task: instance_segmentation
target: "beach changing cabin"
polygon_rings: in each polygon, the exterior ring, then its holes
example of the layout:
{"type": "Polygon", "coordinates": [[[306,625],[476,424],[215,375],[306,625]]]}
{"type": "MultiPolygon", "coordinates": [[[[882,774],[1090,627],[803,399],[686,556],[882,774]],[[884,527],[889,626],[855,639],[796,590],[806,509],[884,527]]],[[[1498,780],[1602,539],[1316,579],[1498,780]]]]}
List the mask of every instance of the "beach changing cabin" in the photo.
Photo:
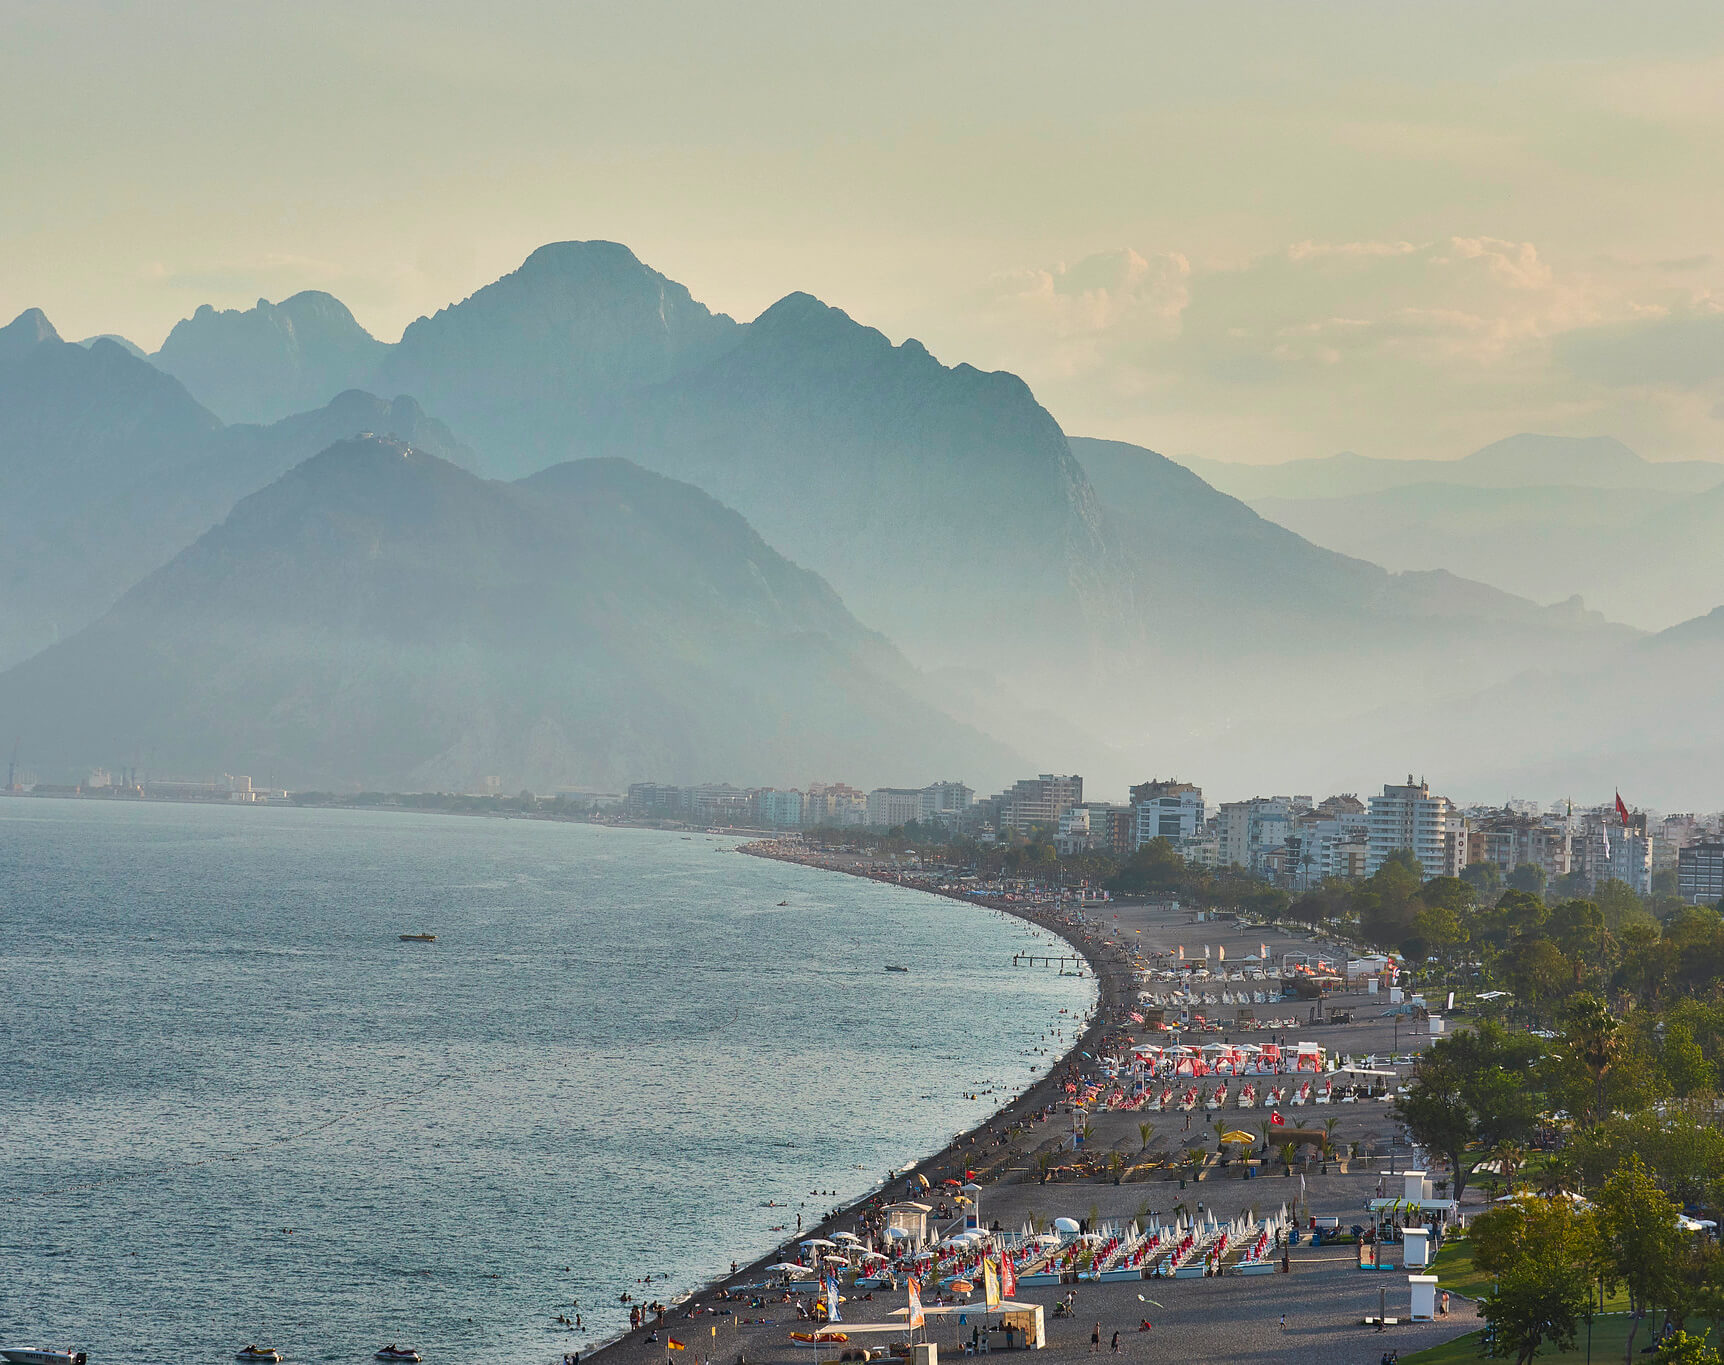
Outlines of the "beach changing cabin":
{"type": "Polygon", "coordinates": [[[928,1219],[933,1210],[931,1205],[915,1201],[902,1201],[886,1206],[886,1233],[891,1240],[918,1249],[928,1243],[928,1219]]]}

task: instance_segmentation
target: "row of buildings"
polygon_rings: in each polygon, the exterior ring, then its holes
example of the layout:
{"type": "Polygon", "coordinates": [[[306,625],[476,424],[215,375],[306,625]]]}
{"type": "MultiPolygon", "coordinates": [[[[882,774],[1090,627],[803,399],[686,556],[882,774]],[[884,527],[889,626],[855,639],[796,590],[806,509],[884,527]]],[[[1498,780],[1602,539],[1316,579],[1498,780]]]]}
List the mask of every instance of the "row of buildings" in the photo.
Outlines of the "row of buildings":
{"type": "Polygon", "coordinates": [[[1684,899],[1712,902],[1724,897],[1724,834],[1717,816],[1671,815],[1660,820],[1617,804],[1587,808],[1514,801],[1503,807],[1460,806],[1411,776],[1364,799],[1346,793],[1315,801],[1309,796],[1272,796],[1208,805],[1199,786],[1178,780],[1154,780],[1131,787],[1126,802],[1086,800],[1081,776],[1043,774],[979,800],[963,782],[946,781],[919,788],[878,788],[867,792],[839,783],[815,783],[805,790],[739,789],[724,784],[679,788],[644,782],[630,787],[626,803],[633,814],[784,829],[838,826],[883,828],[934,823],[987,840],[1049,834],[1063,854],[1097,851],[1127,857],[1152,839],[1167,839],[1189,862],[1212,867],[1238,867],[1292,892],[1311,890],[1327,880],[1371,877],[1397,851],[1411,851],[1428,877],[1458,875],[1470,865],[1494,864],[1504,877],[1528,865],[1541,869],[1546,882],[1593,887],[1612,879],[1648,895],[1658,873],[1670,870],[1684,899]]]}

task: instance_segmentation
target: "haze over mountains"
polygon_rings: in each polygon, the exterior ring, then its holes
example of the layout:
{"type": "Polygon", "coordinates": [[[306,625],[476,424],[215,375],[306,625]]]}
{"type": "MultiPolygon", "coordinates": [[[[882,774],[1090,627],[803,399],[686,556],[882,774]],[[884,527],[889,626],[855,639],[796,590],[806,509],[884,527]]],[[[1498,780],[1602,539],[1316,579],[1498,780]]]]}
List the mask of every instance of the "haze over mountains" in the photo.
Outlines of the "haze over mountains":
{"type": "Polygon", "coordinates": [[[1724,464],[1709,461],[1649,462],[1611,438],[1565,438],[1524,434],[1497,442],[1457,461],[1393,461],[1346,455],[1261,468],[1195,459],[1187,462],[1212,483],[1243,498],[1265,516],[1325,546],[1397,569],[1444,568],[1544,602],[1576,593],[1611,618],[1654,630],[1709,612],[1718,603],[1724,578],[1724,464]]]}
{"type": "Polygon", "coordinates": [[[576,773],[597,784],[623,784],[645,771],[688,782],[717,771],[757,783],[798,768],[813,745],[846,770],[881,783],[908,765],[967,771],[1008,763],[1007,753],[905,691],[914,676],[888,644],[860,626],[821,580],[778,556],[740,518],[697,490],[613,460],[560,465],[513,485],[489,482],[400,442],[373,436],[341,441],[241,502],[228,518],[127,594],[99,623],[0,677],[0,714],[32,717],[32,742],[92,764],[114,754],[214,771],[248,771],[289,785],[472,789],[494,773],[545,791],[576,773]]]}
{"type": "MultiPolygon", "coordinates": [[[[0,333],[0,484],[29,494],[0,514],[11,593],[0,608],[0,646],[16,658],[90,622],[137,580],[197,542],[80,636],[0,680],[0,722],[63,747],[84,735],[133,755],[147,740],[158,762],[280,769],[328,783],[458,781],[480,770],[525,785],[575,785],[681,775],[789,782],[889,769],[899,754],[950,757],[978,787],[1009,776],[1009,752],[1109,783],[1180,768],[1218,790],[1367,784],[1377,772],[1436,766],[1426,728],[1525,678],[1630,675],[1671,651],[1635,652],[1634,633],[1556,590],[1524,597],[1430,564],[1406,573],[1313,544],[1151,450],[1069,437],[1016,376],[944,364],[913,339],[898,344],[807,294],[791,294],[746,324],[711,311],[617,243],[544,246],[505,279],[412,325],[394,346],[371,338],[337,299],[309,294],[239,313],[198,309],[147,364],[110,340],[71,348],[31,313],[0,333]],[[197,689],[212,719],[204,745],[180,696],[207,655],[196,624],[205,615],[248,674],[274,675],[303,647],[306,685],[197,689]],[[643,468],[704,490],[763,547],[703,532],[712,564],[675,552],[665,484],[643,468]],[[294,466],[360,431],[397,434],[417,450],[391,476],[335,477],[357,455],[294,466]],[[818,575],[825,597],[791,594],[764,628],[749,582],[818,575]],[[118,649],[151,661],[136,679],[68,687],[67,676],[118,649]],[[389,499],[423,500],[431,488],[456,521],[389,521],[389,499]],[[638,581],[650,566],[588,516],[608,517],[679,569],[638,581]],[[339,576],[353,577],[371,609],[324,622],[339,576]],[[450,602],[447,620],[406,591],[416,580],[450,602]],[[608,706],[628,723],[608,747],[594,720],[608,706]],[[486,548],[476,526],[522,541],[518,553],[486,548]],[[262,641],[233,633],[247,619],[279,623],[262,641]],[[897,749],[886,717],[900,712],[915,745],[897,749]],[[103,688],[113,689],[115,726],[97,725],[103,688]],[[811,687],[853,721],[847,727],[803,694],[811,687]],[[602,621],[587,609],[591,597],[617,605],[602,621]],[[571,546],[570,524],[606,553],[571,546]],[[223,425],[237,416],[277,417],[270,425],[223,425]]],[[[1594,481],[1633,479],[1633,456],[1596,442],[1575,456],[1525,438],[1469,465],[1503,485],[1573,467],[1594,481]]],[[[1345,457],[1277,484],[1356,499],[1404,493],[1378,463],[1345,457]]],[[[1517,772],[1513,733],[1480,748],[1464,730],[1438,745],[1457,787],[1474,771],[1517,772]]],[[[1566,753],[1614,752],[1609,707],[1567,734],[1566,753]]],[[[1676,500],[1704,471],[1662,466],[1676,500]]],[[[896,780],[932,778],[912,756],[896,780]]]]}

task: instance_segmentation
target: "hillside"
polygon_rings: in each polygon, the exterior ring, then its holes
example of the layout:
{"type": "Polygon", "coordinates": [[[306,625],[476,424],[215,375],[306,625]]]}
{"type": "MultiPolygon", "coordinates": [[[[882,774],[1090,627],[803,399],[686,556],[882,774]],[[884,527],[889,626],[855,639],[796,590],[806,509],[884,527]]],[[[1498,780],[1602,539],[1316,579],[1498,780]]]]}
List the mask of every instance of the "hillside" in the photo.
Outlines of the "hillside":
{"type": "Polygon", "coordinates": [[[1004,775],[1009,756],[909,694],[916,679],[887,644],[858,625],[828,586],[768,548],[739,516],[698,491],[613,460],[561,466],[518,486],[489,482],[399,442],[373,437],[340,442],[241,502],[226,520],[140,584],[95,625],[0,677],[0,707],[41,751],[75,762],[144,762],[159,770],[241,772],[291,785],[466,789],[497,775],[510,787],[615,786],[639,776],[785,783],[829,771],[873,781],[926,770],[1004,775]]]}

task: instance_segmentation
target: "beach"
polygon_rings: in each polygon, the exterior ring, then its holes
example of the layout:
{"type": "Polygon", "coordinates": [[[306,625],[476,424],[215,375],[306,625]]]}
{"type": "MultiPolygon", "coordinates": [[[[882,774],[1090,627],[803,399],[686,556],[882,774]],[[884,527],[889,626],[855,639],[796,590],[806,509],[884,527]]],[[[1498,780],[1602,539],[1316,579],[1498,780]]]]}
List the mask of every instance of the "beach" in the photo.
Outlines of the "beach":
{"type": "MultiPolygon", "coordinates": [[[[1146,1167],[1140,1123],[1155,1127],[1149,1147],[1177,1146],[1207,1131],[1210,1115],[1092,1109],[1082,1116],[1091,1153],[1121,1152],[1127,1174],[1047,1178],[1034,1157],[1074,1124],[1066,1082],[1084,1077],[1108,1048],[1153,1036],[1131,1020],[1139,989],[1132,953],[1207,951],[1237,963],[1267,946],[1270,956],[1325,948],[1310,937],[1195,916],[1191,909],[1126,903],[1057,914],[996,900],[958,896],[1016,916],[1060,937],[1097,977],[1098,997],[1093,1016],[1044,1079],[949,1146],[914,1164],[893,1188],[812,1223],[782,1246],[603,1349],[607,1365],[645,1365],[665,1358],[672,1337],[699,1361],[790,1361],[812,1354],[788,1335],[808,1328],[790,1303],[757,1294],[732,1300],[735,1289],[772,1281],[765,1267],[793,1255],[800,1240],[857,1230],[869,1209],[901,1194],[903,1180],[925,1177],[936,1201],[943,1181],[976,1179],[981,1225],[1011,1229],[1061,1216],[1104,1223],[1183,1213],[1254,1218],[1292,1205],[1299,1218],[1336,1218],[1341,1228],[1370,1221],[1365,1201],[1399,1185],[1411,1154],[1384,1101],[1372,1099],[1288,1113],[1293,1122],[1332,1118],[1337,1150],[1357,1156],[1286,1173],[1278,1160],[1257,1167],[1209,1165],[1198,1178],[1146,1167]]],[[[1091,1334],[1100,1328],[1101,1347],[1145,1361],[1326,1362],[1342,1351],[1371,1360],[1390,1348],[1406,1354],[1481,1326],[1470,1300],[1454,1296],[1447,1317],[1409,1324],[1406,1273],[1359,1269],[1356,1248],[1302,1240],[1287,1251],[1287,1273],[1021,1287],[1016,1300],[1045,1306],[1046,1348],[1058,1358],[1090,1354],[1091,1334]],[[1073,1317],[1054,1317],[1051,1306],[1068,1291],[1078,1295],[1073,1317]],[[1384,1332],[1360,1324],[1382,1313],[1401,1320],[1384,1332]]],[[[1284,1041],[1315,1039],[1339,1055],[1410,1054],[1430,1041],[1407,1019],[1381,1018],[1387,997],[1360,992],[1326,997],[1330,1009],[1352,1011],[1350,1024],[1310,1023],[1308,1001],[1258,1013],[1298,1016],[1284,1041]]],[[[884,880],[901,880],[903,871],[868,857],[805,853],[786,843],[752,845],[741,851],[884,880]]],[[[846,1322],[879,1322],[906,1300],[900,1287],[865,1297],[847,1290],[846,1322]]],[[[946,1353],[962,1352],[978,1314],[968,1327],[956,1317],[931,1318],[926,1336],[946,1353]]],[[[1223,1111],[1228,1125],[1254,1129],[1269,1111],[1223,1111]]],[[[1466,1211],[1483,1206],[1469,1190],[1466,1211]]]]}

